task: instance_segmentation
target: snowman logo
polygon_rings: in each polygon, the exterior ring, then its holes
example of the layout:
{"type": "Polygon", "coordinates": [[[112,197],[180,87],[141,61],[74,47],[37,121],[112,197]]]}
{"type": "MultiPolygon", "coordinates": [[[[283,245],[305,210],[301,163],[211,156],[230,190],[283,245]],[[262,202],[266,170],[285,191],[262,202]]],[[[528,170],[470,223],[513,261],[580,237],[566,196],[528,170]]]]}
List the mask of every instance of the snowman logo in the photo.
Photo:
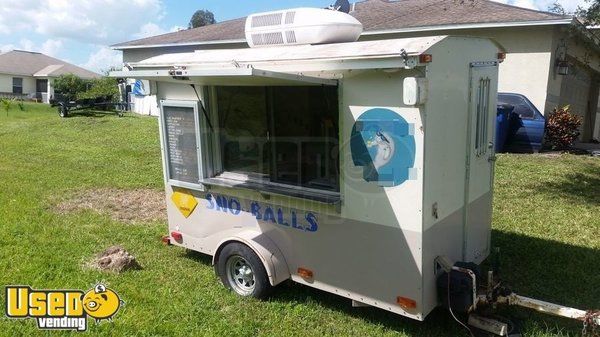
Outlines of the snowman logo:
{"type": "Polygon", "coordinates": [[[368,182],[372,182],[382,187],[391,187],[400,185],[410,179],[410,172],[415,163],[415,149],[414,128],[399,114],[389,109],[383,108],[374,108],[363,113],[356,122],[352,130],[351,141],[351,152],[354,165],[363,167],[363,179],[368,182]]]}

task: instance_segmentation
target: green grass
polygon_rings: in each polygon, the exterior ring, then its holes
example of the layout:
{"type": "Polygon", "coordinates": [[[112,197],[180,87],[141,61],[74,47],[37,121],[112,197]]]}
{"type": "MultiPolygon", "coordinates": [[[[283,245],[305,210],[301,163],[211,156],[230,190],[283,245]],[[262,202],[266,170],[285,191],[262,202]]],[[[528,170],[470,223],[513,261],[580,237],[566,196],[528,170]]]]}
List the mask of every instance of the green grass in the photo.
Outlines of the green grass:
{"type": "MultiPolygon", "coordinates": [[[[462,336],[464,333],[443,309],[433,312],[423,324],[373,308],[351,308],[348,300],[298,285],[288,284],[279,287],[272,298],[264,302],[239,298],[223,288],[206,257],[177,248],[163,246],[158,240],[166,231],[166,224],[127,225],[113,221],[109,216],[89,212],[61,215],[52,212],[52,201],[81,189],[102,187],[163,189],[156,119],[128,115],[123,118],[101,113],[83,114],[60,120],[54,110],[41,105],[28,105],[24,113],[15,106],[8,114],[0,110],[0,285],[25,284],[37,288],[62,288],[89,289],[96,281],[105,281],[120,293],[126,304],[112,323],[90,324],[89,333],[94,335],[163,336],[223,335],[238,336],[336,335],[371,336],[462,336]],[[82,263],[96,253],[113,244],[122,244],[139,259],[144,269],[115,275],[82,268],[82,263]]],[[[500,155],[497,167],[493,244],[502,248],[503,279],[524,295],[583,308],[600,307],[600,183],[600,159],[567,155],[557,158],[534,156],[500,155]]],[[[580,324],[518,310],[510,310],[524,320],[525,336],[575,336],[580,334],[580,324]]],[[[31,320],[11,320],[0,317],[0,336],[24,336],[42,334],[31,320]]],[[[5,297],[1,296],[0,307],[5,308],[5,297]]]]}

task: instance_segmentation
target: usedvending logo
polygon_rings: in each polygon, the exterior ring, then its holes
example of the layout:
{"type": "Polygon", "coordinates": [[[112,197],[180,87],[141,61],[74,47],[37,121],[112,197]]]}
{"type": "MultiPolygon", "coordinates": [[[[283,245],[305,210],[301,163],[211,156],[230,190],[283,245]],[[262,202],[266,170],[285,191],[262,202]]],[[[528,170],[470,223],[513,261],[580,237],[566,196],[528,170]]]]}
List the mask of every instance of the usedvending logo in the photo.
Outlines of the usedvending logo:
{"type": "Polygon", "coordinates": [[[87,330],[88,318],[94,319],[98,323],[103,320],[112,321],[113,316],[117,313],[123,302],[115,291],[102,284],[98,284],[86,292],[78,290],[35,290],[28,286],[6,286],[6,314],[8,318],[19,319],[32,318],[36,320],[39,329],[48,330],[76,330],[81,332],[87,330]]]}

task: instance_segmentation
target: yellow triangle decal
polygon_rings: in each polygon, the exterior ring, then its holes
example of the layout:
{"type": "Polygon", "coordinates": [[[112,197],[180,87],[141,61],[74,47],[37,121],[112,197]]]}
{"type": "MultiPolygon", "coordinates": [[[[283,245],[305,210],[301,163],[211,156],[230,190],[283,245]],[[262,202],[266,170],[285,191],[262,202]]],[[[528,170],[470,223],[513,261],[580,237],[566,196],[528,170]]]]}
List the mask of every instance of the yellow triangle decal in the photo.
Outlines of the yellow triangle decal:
{"type": "Polygon", "coordinates": [[[185,218],[188,218],[193,212],[198,204],[196,198],[189,192],[175,191],[172,196],[171,199],[175,205],[179,210],[185,218]]]}

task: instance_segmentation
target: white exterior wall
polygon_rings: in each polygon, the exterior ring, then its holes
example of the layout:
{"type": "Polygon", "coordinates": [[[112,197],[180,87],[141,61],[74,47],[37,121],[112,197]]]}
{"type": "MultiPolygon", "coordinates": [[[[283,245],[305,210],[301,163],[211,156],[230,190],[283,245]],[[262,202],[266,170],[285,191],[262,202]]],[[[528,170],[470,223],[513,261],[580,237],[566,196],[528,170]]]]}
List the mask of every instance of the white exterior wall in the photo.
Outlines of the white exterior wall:
{"type": "MultiPolygon", "coordinates": [[[[487,203],[491,187],[478,180],[473,180],[472,184],[481,185],[478,193],[469,192],[469,200],[465,200],[466,168],[466,157],[471,148],[467,148],[470,109],[469,94],[470,81],[469,62],[495,61],[497,49],[487,40],[464,40],[454,39],[452,45],[447,46],[445,41],[432,48],[433,61],[428,67],[429,88],[428,101],[425,106],[425,152],[423,206],[423,302],[427,313],[435,307],[438,302],[435,282],[437,278],[434,261],[437,256],[445,256],[454,261],[462,261],[464,257],[476,255],[475,251],[488,242],[491,231],[491,223],[486,217],[491,210],[491,202],[487,203]],[[437,57],[446,53],[446,49],[463,51],[463,57],[437,57]],[[469,227],[465,230],[464,225],[467,211],[471,212],[469,227]],[[434,214],[433,208],[437,208],[437,218],[434,214]],[[463,246],[465,238],[471,241],[463,246]]],[[[489,253],[481,251],[480,261],[485,259],[489,253]]]]}
{"type": "Polygon", "coordinates": [[[13,93],[13,78],[23,78],[23,94],[28,94],[35,93],[36,89],[36,80],[31,76],[25,76],[5,74],[0,74],[0,93],[13,93]]]}
{"type": "Polygon", "coordinates": [[[0,74],[0,93],[12,93],[12,77],[13,76],[9,75],[0,74]]]}
{"type": "Polygon", "coordinates": [[[488,35],[502,45],[507,52],[506,60],[500,65],[498,88],[499,92],[511,92],[520,93],[528,97],[538,110],[544,114],[548,112],[546,108],[547,90],[550,69],[553,63],[552,57],[553,27],[527,27],[515,34],[516,29],[506,30],[484,31],[478,32],[480,36],[488,35]]]}
{"type": "MultiPolygon", "coordinates": [[[[402,101],[402,82],[405,76],[418,75],[416,71],[403,71],[391,74],[380,71],[365,71],[344,79],[340,89],[340,102],[341,164],[343,168],[341,194],[344,201],[339,210],[333,205],[297,198],[273,195],[267,199],[258,191],[213,187],[209,190],[212,195],[233,197],[245,204],[251,200],[275,207],[283,207],[285,214],[288,209],[298,212],[312,212],[318,216],[319,231],[311,234],[258,220],[246,212],[239,216],[207,210],[206,193],[193,192],[200,204],[188,220],[183,218],[170,199],[175,188],[167,183],[166,190],[170,231],[179,230],[186,236],[185,246],[212,255],[218,243],[228,237],[238,235],[241,229],[251,232],[262,233],[280,249],[294,281],[420,320],[425,319],[421,311],[427,309],[420,300],[417,309],[405,311],[396,303],[397,296],[405,296],[418,299],[422,291],[421,266],[422,257],[421,240],[422,220],[421,205],[423,189],[422,165],[423,161],[423,133],[419,132],[415,137],[417,142],[415,166],[418,171],[416,177],[399,186],[387,188],[363,181],[363,167],[354,167],[349,140],[356,117],[369,107],[392,108],[414,125],[416,130],[423,130],[420,108],[405,106],[402,101]],[[306,281],[295,274],[298,267],[310,268],[315,274],[315,281],[306,281]],[[349,270],[358,270],[351,278],[339,278],[349,270]]],[[[198,100],[190,85],[160,82],[158,86],[158,99],[181,100],[198,100]]],[[[202,87],[197,87],[202,96],[202,87]]]]}
{"type": "MultiPolygon", "coordinates": [[[[26,94],[31,94],[36,93],[36,79],[33,77],[22,77],[23,79],[23,93],[26,94]]],[[[14,76],[17,77],[19,76],[14,76]]]]}

